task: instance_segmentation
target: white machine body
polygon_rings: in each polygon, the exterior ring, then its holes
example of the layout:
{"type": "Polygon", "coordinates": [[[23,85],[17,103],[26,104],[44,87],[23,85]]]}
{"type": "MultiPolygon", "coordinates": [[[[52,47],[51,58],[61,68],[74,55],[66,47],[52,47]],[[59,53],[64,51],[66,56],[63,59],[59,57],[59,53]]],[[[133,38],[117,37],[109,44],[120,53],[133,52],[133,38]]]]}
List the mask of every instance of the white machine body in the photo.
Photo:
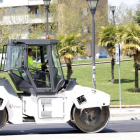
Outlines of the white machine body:
{"type": "Polygon", "coordinates": [[[0,78],[0,131],[6,123],[21,124],[26,122],[45,123],[66,123],[66,122],[72,126],[71,124],[75,123],[77,127],[80,130],[84,132],[98,132],[102,130],[107,124],[109,120],[110,114],[109,110],[110,100],[110,95],[95,89],[92,89],[87,87],[83,87],[77,84],[75,79],[71,79],[67,80],[64,77],[57,46],[58,46],[59,42],[58,40],[50,39],[8,39],[8,44],[3,46],[2,56],[1,60],[0,71],[7,71],[17,90],[23,93],[16,93],[8,80],[4,78],[0,78]],[[41,62],[45,64],[38,69],[34,62],[32,65],[32,58],[28,59],[32,56],[31,50],[34,48],[39,51],[41,62]]]}
{"type": "Polygon", "coordinates": [[[24,123],[22,118],[24,114],[25,115],[30,116],[35,118],[35,122],[38,123],[65,123],[71,120],[71,113],[73,105],[74,105],[79,109],[90,108],[99,107],[102,109],[103,106],[109,106],[110,104],[110,95],[107,94],[98,90],[95,91],[97,92],[92,92],[92,88],[83,87],[79,85],[75,85],[71,90],[67,89],[59,91],[58,94],[52,95],[40,95],[36,97],[37,96],[22,96],[20,99],[18,95],[19,94],[15,95],[9,94],[6,89],[2,86],[0,86],[0,98],[3,99],[3,103],[0,107],[0,111],[6,108],[8,113],[8,121],[14,124],[17,124],[24,123]]]}

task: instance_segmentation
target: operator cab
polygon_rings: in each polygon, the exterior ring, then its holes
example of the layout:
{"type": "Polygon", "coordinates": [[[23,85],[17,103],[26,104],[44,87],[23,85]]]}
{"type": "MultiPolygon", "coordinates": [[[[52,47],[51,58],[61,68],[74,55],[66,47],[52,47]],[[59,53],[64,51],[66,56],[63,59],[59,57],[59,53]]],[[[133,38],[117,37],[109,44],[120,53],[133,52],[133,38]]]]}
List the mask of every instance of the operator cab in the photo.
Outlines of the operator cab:
{"type": "Polygon", "coordinates": [[[57,48],[57,44],[60,43],[56,40],[48,39],[13,39],[15,40],[10,40],[8,41],[8,45],[3,46],[3,52],[2,56],[0,69],[3,71],[7,71],[15,85],[18,91],[22,91],[25,93],[30,93],[35,96],[39,95],[43,95],[47,94],[48,95],[55,94],[62,88],[65,83],[64,77],[61,65],[57,48]],[[41,67],[37,68],[32,67],[28,66],[28,51],[30,47],[33,50],[35,50],[37,58],[40,57],[40,60],[35,61],[33,60],[34,65],[37,65],[37,63],[46,63],[46,65],[42,65],[41,67]]]}

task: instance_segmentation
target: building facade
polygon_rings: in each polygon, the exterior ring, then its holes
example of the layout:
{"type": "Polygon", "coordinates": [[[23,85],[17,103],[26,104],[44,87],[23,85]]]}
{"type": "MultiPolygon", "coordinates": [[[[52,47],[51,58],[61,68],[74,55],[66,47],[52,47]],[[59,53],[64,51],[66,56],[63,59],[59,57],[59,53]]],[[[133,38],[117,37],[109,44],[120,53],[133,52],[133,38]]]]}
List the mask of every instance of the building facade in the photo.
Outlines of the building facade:
{"type": "MultiPolygon", "coordinates": [[[[44,5],[44,4],[43,0],[22,0],[24,1],[16,0],[0,0],[0,26],[7,26],[12,25],[13,31],[18,30],[19,32],[19,28],[22,28],[19,25],[25,26],[23,30],[20,33],[21,38],[28,38],[28,36],[33,29],[29,27],[34,27],[34,25],[41,24],[46,22],[46,17],[43,13],[41,17],[39,11],[39,6],[44,5]],[[22,7],[22,11],[21,9],[22,7]],[[22,32],[24,33],[21,33],[22,32]]],[[[104,5],[108,4],[108,0],[99,0],[97,11],[103,12],[102,10],[104,6],[104,5]]],[[[88,52],[92,57],[92,45],[90,39],[87,43],[88,48],[88,52]]],[[[51,0],[51,2],[57,4],[61,6],[64,2],[64,0],[51,0]]],[[[94,53],[99,53],[104,49],[100,47],[99,48],[97,44],[98,40],[96,40],[96,52],[94,53]]],[[[50,12],[49,14],[49,24],[53,22],[54,22],[52,16],[50,12]]],[[[87,7],[83,7],[83,14],[87,15],[87,12],[88,4],[87,7]]],[[[88,33],[88,31],[87,27],[84,27],[83,31],[84,33],[88,33]]],[[[61,21],[58,21],[58,25],[60,25],[61,21]]],[[[60,13],[63,12],[60,7],[60,13]]],[[[43,39],[45,37],[43,33],[42,36],[43,39]]],[[[53,35],[51,34],[53,33],[49,32],[50,35],[53,35]]],[[[11,39],[13,36],[14,35],[11,35],[11,39]]],[[[1,38],[4,36],[0,36],[1,38]]],[[[19,33],[15,34],[18,35],[19,33]]],[[[91,22],[90,20],[89,22],[91,22]]]]}

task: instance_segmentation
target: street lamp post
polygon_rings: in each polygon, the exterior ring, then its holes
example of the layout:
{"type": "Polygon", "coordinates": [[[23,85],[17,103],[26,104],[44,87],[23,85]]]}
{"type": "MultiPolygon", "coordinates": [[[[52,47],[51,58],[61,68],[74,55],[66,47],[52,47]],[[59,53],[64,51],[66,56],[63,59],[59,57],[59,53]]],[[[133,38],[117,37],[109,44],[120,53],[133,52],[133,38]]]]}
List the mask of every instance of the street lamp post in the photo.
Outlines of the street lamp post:
{"type": "Polygon", "coordinates": [[[110,6],[110,10],[112,11],[113,17],[113,24],[115,27],[115,14],[116,6],[110,6]]]}
{"type": "MultiPolygon", "coordinates": [[[[121,111],[121,83],[120,70],[120,45],[118,42],[116,45],[115,43],[116,53],[116,63],[118,66],[119,80],[119,93],[120,107],[120,113],[121,111]]],[[[113,17],[113,24],[115,27],[115,14],[116,6],[110,6],[110,10],[112,11],[113,17]]]]}
{"type": "Polygon", "coordinates": [[[96,85],[95,70],[95,24],[94,17],[96,10],[97,4],[99,0],[86,0],[88,3],[92,16],[92,63],[93,67],[92,65],[92,70],[93,74],[92,72],[93,76],[92,74],[93,78],[93,89],[96,89],[96,85]]]}
{"type": "Polygon", "coordinates": [[[46,8],[46,21],[47,19],[46,24],[46,35],[48,35],[48,13],[49,5],[51,1],[52,0],[43,0],[46,8]]]}
{"type": "MultiPolygon", "coordinates": [[[[118,66],[119,80],[119,93],[120,107],[120,113],[121,111],[121,82],[120,69],[120,45],[118,42],[115,46],[116,50],[116,63],[118,66]]],[[[115,27],[115,15],[114,17],[115,14],[116,6],[111,6],[110,9],[112,11],[113,17],[113,24],[115,27]]]]}

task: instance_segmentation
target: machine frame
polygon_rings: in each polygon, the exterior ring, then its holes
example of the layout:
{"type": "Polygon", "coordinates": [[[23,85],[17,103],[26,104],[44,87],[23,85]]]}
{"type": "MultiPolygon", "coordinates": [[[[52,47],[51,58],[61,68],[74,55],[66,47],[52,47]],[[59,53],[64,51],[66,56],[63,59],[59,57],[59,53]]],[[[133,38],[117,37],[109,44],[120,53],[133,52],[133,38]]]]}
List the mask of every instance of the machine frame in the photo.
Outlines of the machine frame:
{"type": "MultiPolygon", "coordinates": [[[[23,74],[28,76],[30,83],[12,73],[12,55],[10,52],[8,57],[6,55],[8,51],[12,51],[12,48],[6,48],[5,58],[2,56],[1,66],[0,69],[4,71],[8,71],[8,73],[17,89],[24,92],[19,94],[15,92],[15,91],[7,79],[4,78],[0,79],[0,92],[1,90],[0,99],[0,113],[2,117],[0,124],[0,129],[2,129],[4,123],[9,122],[15,124],[21,124],[25,122],[48,123],[58,123],[75,122],[75,123],[79,129],[85,132],[98,132],[104,128],[108,122],[110,114],[109,111],[110,99],[110,95],[98,90],[94,90],[94,91],[90,88],[79,86],[74,79],[70,79],[69,81],[64,79],[63,71],[61,77],[58,75],[58,71],[55,69],[57,72],[57,77],[59,81],[57,83],[58,87],[54,83],[56,82],[53,66],[54,68],[54,62],[52,54],[52,50],[53,44],[55,47],[59,43],[57,40],[47,39],[12,39],[14,40],[9,40],[8,45],[11,46],[16,47],[15,44],[23,47],[23,52],[16,55],[23,55],[20,59],[25,60],[20,63],[24,63],[24,65],[17,64],[16,69],[22,70],[23,74]],[[28,67],[28,62],[27,58],[28,54],[28,46],[40,46],[41,58],[41,62],[44,62],[44,47],[46,47],[49,66],[50,81],[51,87],[39,88],[36,86],[30,71],[28,67]],[[3,65],[3,61],[4,63],[4,68],[3,65]]],[[[46,74],[44,66],[42,67],[42,71],[46,74]]],[[[62,70],[61,62],[59,65],[61,70],[62,70]]],[[[58,54],[58,51],[55,52],[58,54]]],[[[5,49],[2,50],[5,51],[5,49]]],[[[60,63],[60,57],[59,61],[60,63]]]]}

